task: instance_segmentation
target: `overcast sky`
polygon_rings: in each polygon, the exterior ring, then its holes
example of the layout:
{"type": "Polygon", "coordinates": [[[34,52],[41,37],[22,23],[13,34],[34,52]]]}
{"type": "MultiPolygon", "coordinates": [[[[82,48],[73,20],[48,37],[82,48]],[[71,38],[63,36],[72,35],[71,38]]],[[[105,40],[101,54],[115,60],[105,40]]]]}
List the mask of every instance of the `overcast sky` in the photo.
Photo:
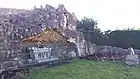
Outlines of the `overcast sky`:
{"type": "Polygon", "coordinates": [[[74,12],[78,19],[85,17],[83,16],[91,17],[96,20],[98,21],[98,26],[103,30],[109,30],[107,29],[113,30],[118,28],[120,29],[124,28],[131,27],[139,28],[140,26],[140,1],[138,0],[0,0],[0,7],[11,8],[18,8],[27,9],[31,9],[35,6],[39,7],[41,5],[49,4],[53,6],[57,6],[59,4],[64,4],[66,8],[69,12],[74,12]]]}

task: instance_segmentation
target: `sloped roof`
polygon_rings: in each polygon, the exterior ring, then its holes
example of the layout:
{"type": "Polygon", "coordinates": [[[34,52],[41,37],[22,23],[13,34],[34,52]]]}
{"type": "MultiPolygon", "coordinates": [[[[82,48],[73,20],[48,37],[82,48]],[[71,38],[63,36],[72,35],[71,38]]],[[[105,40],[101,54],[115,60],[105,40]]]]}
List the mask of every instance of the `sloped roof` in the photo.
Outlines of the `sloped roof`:
{"type": "Polygon", "coordinates": [[[22,40],[22,44],[28,44],[33,43],[31,44],[44,43],[63,43],[61,42],[65,43],[63,42],[68,42],[68,38],[64,36],[55,29],[51,29],[47,28],[45,31],[35,36],[33,36],[26,38],[22,40]]]}

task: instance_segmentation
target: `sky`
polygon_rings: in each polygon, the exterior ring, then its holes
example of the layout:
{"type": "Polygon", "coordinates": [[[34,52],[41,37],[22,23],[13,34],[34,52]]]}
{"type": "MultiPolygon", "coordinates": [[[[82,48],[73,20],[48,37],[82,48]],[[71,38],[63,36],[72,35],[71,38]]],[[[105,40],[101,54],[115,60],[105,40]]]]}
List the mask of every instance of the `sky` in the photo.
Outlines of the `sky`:
{"type": "Polygon", "coordinates": [[[140,1],[138,0],[0,0],[0,7],[3,8],[9,8],[26,9],[33,9],[34,6],[39,7],[41,5],[45,6],[47,4],[51,5],[55,7],[59,5],[57,4],[64,4],[65,8],[70,12],[76,13],[75,14],[79,20],[85,16],[87,17],[94,18],[92,19],[97,20],[99,28],[101,28],[102,31],[109,30],[122,29],[130,27],[131,28],[139,28],[140,26],[140,1]]]}

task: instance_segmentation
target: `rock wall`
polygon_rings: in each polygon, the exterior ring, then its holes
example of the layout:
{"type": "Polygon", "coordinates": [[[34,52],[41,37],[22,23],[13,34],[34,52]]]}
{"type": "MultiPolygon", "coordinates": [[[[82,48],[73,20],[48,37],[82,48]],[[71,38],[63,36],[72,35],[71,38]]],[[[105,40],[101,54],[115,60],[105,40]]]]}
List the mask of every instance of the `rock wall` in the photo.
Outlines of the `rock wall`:
{"type": "Polygon", "coordinates": [[[76,43],[79,57],[81,57],[86,56],[85,52],[86,54],[86,47],[85,43],[86,41],[85,40],[82,32],[77,32],[77,43],[76,43]]]}
{"type": "MultiPolygon", "coordinates": [[[[79,34],[77,47],[79,51],[79,56],[82,58],[86,58],[96,60],[122,60],[122,59],[124,60],[126,56],[131,54],[129,48],[128,49],[124,49],[116,47],[108,46],[100,46],[93,43],[89,43],[91,42],[87,43],[87,42],[82,35],[82,32],[81,34],[80,32],[81,36],[79,34]]],[[[140,55],[140,50],[136,49],[134,49],[134,51],[136,55],[140,55]]]]}
{"type": "Polygon", "coordinates": [[[69,13],[65,8],[64,5],[60,4],[57,8],[55,8],[49,5],[47,5],[44,7],[36,8],[35,6],[33,10],[28,10],[14,9],[10,9],[0,8],[0,60],[6,60],[14,57],[18,55],[17,54],[21,53],[21,46],[20,44],[21,40],[27,37],[33,36],[36,35],[41,32],[45,30],[44,29],[48,27],[51,28],[56,28],[65,36],[67,36],[71,38],[73,37],[76,38],[76,25],[77,19],[73,13],[69,13]]]}
{"type": "Polygon", "coordinates": [[[9,8],[0,8],[0,14],[13,14],[24,13],[28,11],[30,11],[25,9],[21,9],[9,8]]]}

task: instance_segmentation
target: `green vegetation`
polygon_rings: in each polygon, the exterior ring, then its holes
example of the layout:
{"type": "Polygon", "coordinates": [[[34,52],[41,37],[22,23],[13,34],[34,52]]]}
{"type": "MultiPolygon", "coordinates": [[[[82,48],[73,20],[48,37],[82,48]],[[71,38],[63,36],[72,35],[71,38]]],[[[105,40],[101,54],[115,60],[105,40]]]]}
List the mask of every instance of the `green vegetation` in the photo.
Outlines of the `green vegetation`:
{"type": "Polygon", "coordinates": [[[85,40],[92,42],[98,42],[99,39],[101,39],[102,33],[100,29],[99,27],[98,29],[98,25],[97,21],[92,19],[93,18],[84,17],[84,18],[77,22],[77,30],[81,32],[83,32],[83,33],[85,40]]]}
{"type": "Polygon", "coordinates": [[[129,67],[122,64],[118,62],[108,62],[98,61],[82,60],[75,60],[77,61],[73,61],[71,64],[67,64],[65,65],[59,66],[52,68],[47,68],[34,71],[32,71],[30,76],[23,79],[140,79],[140,68],[129,67]]]}
{"type": "Polygon", "coordinates": [[[140,27],[139,29],[131,28],[128,27],[128,28],[120,30],[118,29],[117,31],[117,29],[113,31],[109,30],[105,31],[102,32],[100,28],[98,27],[98,23],[97,21],[93,19],[88,17],[84,17],[84,18],[78,21],[77,24],[77,30],[83,33],[85,40],[96,44],[99,45],[106,45],[116,47],[127,48],[132,47],[136,49],[140,49],[140,41],[139,43],[140,37],[140,27]]]}

